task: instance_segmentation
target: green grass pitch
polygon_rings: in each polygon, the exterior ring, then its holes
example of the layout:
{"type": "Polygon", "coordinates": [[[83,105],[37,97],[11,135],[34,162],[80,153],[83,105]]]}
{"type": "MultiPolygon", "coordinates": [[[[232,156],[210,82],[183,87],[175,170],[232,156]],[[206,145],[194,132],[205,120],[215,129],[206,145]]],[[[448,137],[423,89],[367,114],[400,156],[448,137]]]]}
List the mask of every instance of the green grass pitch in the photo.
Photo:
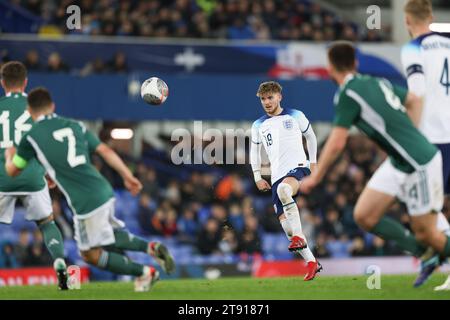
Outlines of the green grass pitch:
{"type": "Polygon", "coordinates": [[[440,285],[446,278],[446,274],[436,274],[424,285],[417,289],[411,288],[415,275],[386,275],[381,277],[381,289],[368,290],[366,284],[367,276],[320,276],[309,282],[304,282],[301,277],[265,278],[226,278],[214,280],[194,279],[171,280],[159,281],[150,292],[140,293],[133,292],[133,282],[94,282],[87,284],[83,284],[80,290],[60,292],[53,286],[4,287],[0,288],[0,299],[44,299],[48,300],[59,299],[80,300],[91,299],[100,300],[105,299],[136,300],[140,299],[169,300],[173,299],[180,300],[243,300],[314,299],[349,299],[353,300],[368,299],[450,299],[450,291],[440,292],[433,292],[434,286],[440,285]]]}

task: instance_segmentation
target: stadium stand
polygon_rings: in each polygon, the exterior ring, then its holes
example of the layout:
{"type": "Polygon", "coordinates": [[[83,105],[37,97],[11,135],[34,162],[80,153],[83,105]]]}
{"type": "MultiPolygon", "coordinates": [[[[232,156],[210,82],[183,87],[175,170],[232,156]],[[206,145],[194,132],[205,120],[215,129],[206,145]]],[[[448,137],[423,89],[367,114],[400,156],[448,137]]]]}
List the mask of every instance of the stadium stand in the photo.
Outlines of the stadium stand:
{"type": "MultiPolygon", "coordinates": [[[[37,32],[49,32],[62,34],[69,33],[92,35],[127,36],[216,39],[251,40],[282,40],[327,41],[339,39],[368,41],[375,42],[384,39],[380,34],[373,32],[368,36],[360,31],[355,23],[345,21],[334,13],[323,8],[319,4],[306,0],[298,1],[294,0],[284,1],[269,0],[259,1],[228,1],[222,0],[208,1],[200,0],[144,1],[119,1],[113,0],[95,1],[91,0],[73,1],[12,0],[8,2],[17,14],[27,9],[27,14],[22,13],[24,21],[29,21],[30,27],[29,32],[36,32],[36,23],[41,26],[37,32]],[[65,27],[66,19],[66,8],[73,4],[79,5],[83,15],[81,31],[70,31],[65,27]]],[[[14,32],[15,25],[3,28],[10,32],[14,32]]]]}

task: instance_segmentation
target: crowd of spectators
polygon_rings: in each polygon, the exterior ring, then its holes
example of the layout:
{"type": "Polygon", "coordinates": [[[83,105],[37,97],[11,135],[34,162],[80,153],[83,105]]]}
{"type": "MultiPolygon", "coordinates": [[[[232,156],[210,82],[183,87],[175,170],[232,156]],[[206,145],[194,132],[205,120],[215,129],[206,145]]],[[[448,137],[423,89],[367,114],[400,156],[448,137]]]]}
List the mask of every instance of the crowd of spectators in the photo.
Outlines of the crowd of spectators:
{"type": "MultiPolygon", "coordinates": [[[[300,0],[174,0],[161,1],[157,0],[138,1],[132,0],[104,0],[100,1],[88,0],[77,1],[71,0],[9,0],[12,4],[20,6],[46,21],[46,28],[41,28],[41,32],[56,32],[62,34],[74,34],[118,36],[136,36],[160,38],[190,38],[303,41],[325,41],[342,40],[376,42],[389,40],[388,36],[378,31],[359,28],[353,23],[345,21],[335,14],[324,9],[318,3],[300,0]],[[79,5],[81,12],[81,29],[69,30],[66,25],[68,15],[65,9],[73,4],[79,5]]],[[[42,58],[38,50],[30,50],[22,59],[30,71],[57,73],[73,73],[85,76],[92,74],[117,73],[126,73],[132,70],[127,65],[127,56],[118,50],[111,58],[98,57],[80,67],[75,68],[56,51],[42,58]]],[[[1,60],[6,61],[19,58],[10,56],[5,48],[0,53],[1,60]]]]}
{"type": "Polygon", "coordinates": [[[143,1],[131,0],[84,0],[80,1],[68,0],[59,1],[51,0],[9,0],[13,3],[22,6],[37,16],[43,17],[48,24],[62,34],[70,33],[92,35],[158,37],[225,39],[330,41],[338,39],[372,41],[389,40],[374,30],[368,31],[359,30],[356,25],[323,8],[313,1],[299,0],[191,0],[147,0],[143,1]],[[71,30],[66,27],[67,15],[66,8],[73,4],[79,5],[81,12],[81,30],[71,30]]]}
{"type": "Polygon", "coordinates": [[[42,234],[38,229],[31,230],[27,229],[23,229],[19,231],[18,241],[14,243],[9,241],[6,241],[0,244],[0,268],[12,268],[38,266],[47,266],[52,265],[52,259],[45,246],[42,234]]]}

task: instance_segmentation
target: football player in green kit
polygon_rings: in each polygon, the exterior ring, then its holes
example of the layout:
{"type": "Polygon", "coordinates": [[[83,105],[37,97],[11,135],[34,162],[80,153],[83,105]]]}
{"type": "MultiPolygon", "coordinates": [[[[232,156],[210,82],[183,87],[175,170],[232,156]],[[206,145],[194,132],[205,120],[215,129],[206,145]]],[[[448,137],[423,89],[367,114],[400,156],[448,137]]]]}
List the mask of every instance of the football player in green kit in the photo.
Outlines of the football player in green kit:
{"type": "Polygon", "coordinates": [[[35,221],[43,235],[46,246],[54,261],[53,266],[58,277],[58,287],[62,290],[67,290],[67,268],[64,259],[64,247],[62,235],[54,220],[52,206],[44,169],[34,158],[18,178],[10,178],[5,171],[5,159],[4,152],[7,148],[19,145],[22,136],[32,127],[32,120],[27,110],[27,97],[25,90],[27,83],[27,69],[21,62],[12,61],[3,65],[1,69],[1,85],[5,92],[5,96],[0,99],[0,161],[2,165],[0,165],[0,223],[12,224],[16,202],[19,198],[26,209],[25,219],[35,221]]]}
{"type": "Polygon", "coordinates": [[[125,187],[134,195],[138,194],[142,188],[140,181],[135,177],[121,159],[110,147],[103,143],[80,122],[58,116],[54,112],[55,107],[49,92],[44,88],[36,88],[28,94],[28,109],[35,123],[31,129],[22,139],[17,149],[17,154],[12,147],[6,151],[6,171],[14,177],[27,167],[36,158],[44,167],[49,175],[65,196],[74,216],[75,238],[83,259],[90,264],[117,274],[136,276],[135,291],[148,291],[159,278],[159,273],[155,268],[136,263],[116,251],[125,250],[145,252],[153,256],[166,273],[174,272],[174,260],[165,246],[161,243],[145,241],[124,230],[125,224],[114,216],[114,197],[113,190],[110,184],[91,163],[90,158],[91,153],[97,153],[114,169],[123,177],[125,187]]]}
{"type": "Polygon", "coordinates": [[[300,187],[302,192],[309,193],[323,178],[330,167],[344,149],[349,133],[350,126],[354,125],[374,141],[387,153],[388,157],[376,171],[359,197],[354,210],[354,219],[361,228],[377,235],[386,240],[394,240],[399,247],[424,261],[428,247],[432,248],[442,257],[450,257],[450,238],[437,229],[437,217],[443,206],[444,195],[443,191],[442,160],[441,152],[425,138],[413,124],[406,111],[421,103],[418,97],[402,88],[391,84],[388,80],[358,74],[355,49],[351,43],[343,42],[335,42],[328,50],[330,76],[340,85],[335,97],[335,112],[334,127],[323,149],[318,162],[318,169],[310,176],[304,179],[300,187]],[[398,222],[383,215],[397,198],[404,202],[411,217],[411,225],[414,235],[398,222]]]}

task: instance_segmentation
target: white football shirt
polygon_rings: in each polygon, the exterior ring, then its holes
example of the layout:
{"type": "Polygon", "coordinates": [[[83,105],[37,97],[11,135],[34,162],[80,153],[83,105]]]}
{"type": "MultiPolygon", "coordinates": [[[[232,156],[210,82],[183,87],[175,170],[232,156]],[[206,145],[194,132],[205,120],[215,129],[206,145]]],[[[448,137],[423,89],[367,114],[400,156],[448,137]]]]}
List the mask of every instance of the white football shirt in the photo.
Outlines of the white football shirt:
{"type": "Polygon", "coordinates": [[[401,58],[405,74],[407,78],[409,91],[419,96],[424,97],[424,106],[419,127],[423,134],[434,144],[443,144],[450,143],[450,34],[431,32],[414,39],[402,47],[401,58]]]}
{"type": "Polygon", "coordinates": [[[279,115],[270,117],[266,115],[255,121],[252,126],[252,144],[262,144],[266,152],[270,162],[271,172],[271,180],[272,184],[286,175],[291,170],[298,167],[306,167],[308,162],[306,156],[303,146],[302,139],[302,134],[306,132],[310,127],[310,123],[302,111],[292,109],[284,109],[279,115]]]}

